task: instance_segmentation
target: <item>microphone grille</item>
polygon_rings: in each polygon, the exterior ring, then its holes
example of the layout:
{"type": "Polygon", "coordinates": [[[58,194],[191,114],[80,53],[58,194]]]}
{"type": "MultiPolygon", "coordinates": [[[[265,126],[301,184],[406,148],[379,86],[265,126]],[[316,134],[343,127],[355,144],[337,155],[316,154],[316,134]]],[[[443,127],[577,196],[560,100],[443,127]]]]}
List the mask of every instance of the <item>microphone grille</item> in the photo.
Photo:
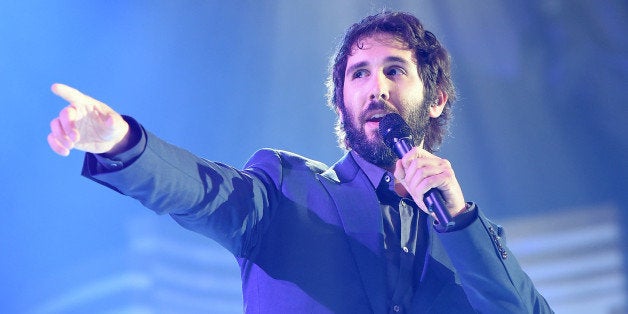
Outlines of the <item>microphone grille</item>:
{"type": "Polygon", "coordinates": [[[405,138],[411,137],[411,129],[408,125],[400,115],[396,113],[389,113],[382,118],[379,123],[379,132],[384,141],[385,144],[390,147],[393,146],[396,139],[405,138]]]}

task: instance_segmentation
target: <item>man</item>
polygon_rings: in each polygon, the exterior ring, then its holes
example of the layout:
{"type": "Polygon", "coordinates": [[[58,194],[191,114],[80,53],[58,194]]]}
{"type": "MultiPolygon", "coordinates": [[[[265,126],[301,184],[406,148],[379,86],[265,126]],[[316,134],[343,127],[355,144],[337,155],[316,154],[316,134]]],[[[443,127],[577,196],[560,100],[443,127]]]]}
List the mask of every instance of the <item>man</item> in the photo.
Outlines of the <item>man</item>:
{"type": "Polygon", "coordinates": [[[329,83],[330,104],[338,114],[337,129],[341,145],[349,151],[332,168],[289,152],[273,150],[259,150],[241,171],[199,158],[154,136],[129,117],[123,117],[104,104],[65,85],[53,84],[53,92],[70,102],[52,122],[48,142],[55,152],[66,156],[73,147],[87,152],[83,169],[83,175],[136,199],[158,213],[167,213],[181,225],[216,240],[236,256],[242,273],[245,312],[250,313],[544,313],[552,311],[500,238],[502,229],[488,221],[475,204],[466,202],[449,162],[432,154],[443,138],[455,94],[450,75],[448,53],[414,16],[402,13],[387,12],[368,17],[350,28],[334,60],[329,83]],[[379,122],[384,115],[391,112],[400,114],[412,126],[413,136],[419,144],[399,161],[378,135],[379,122]],[[453,226],[441,225],[422,201],[424,193],[433,187],[442,193],[447,210],[455,222],[453,226]]]}

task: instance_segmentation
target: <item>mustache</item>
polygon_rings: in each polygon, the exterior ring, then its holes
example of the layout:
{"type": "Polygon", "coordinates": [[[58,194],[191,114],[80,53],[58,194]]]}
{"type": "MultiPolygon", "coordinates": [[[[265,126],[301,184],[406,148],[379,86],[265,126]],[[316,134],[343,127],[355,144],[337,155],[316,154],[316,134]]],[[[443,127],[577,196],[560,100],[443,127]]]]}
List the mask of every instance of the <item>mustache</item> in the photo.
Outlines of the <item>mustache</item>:
{"type": "Polygon", "coordinates": [[[371,101],[368,105],[365,111],[371,111],[376,110],[389,109],[394,110],[394,108],[393,108],[383,101],[379,100],[374,100],[376,101],[371,101]]]}
{"type": "Polygon", "coordinates": [[[375,100],[370,102],[366,108],[360,115],[360,120],[362,121],[366,121],[368,117],[372,115],[373,112],[379,112],[383,111],[386,113],[399,113],[394,106],[391,105],[381,100],[375,100]]]}

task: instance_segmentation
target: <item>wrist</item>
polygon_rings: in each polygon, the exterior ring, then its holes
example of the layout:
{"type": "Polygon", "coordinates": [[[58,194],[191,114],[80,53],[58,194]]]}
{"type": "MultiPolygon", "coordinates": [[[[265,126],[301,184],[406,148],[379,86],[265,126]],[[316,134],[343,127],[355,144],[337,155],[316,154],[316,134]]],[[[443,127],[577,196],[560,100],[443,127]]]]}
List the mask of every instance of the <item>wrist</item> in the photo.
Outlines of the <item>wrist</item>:
{"type": "Polygon", "coordinates": [[[130,128],[129,124],[121,118],[122,122],[121,123],[121,127],[120,134],[122,134],[121,138],[116,142],[113,145],[110,149],[102,154],[104,156],[113,156],[117,155],[126,151],[132,147],[136,141],[134,141],[133,137],[133,133],[130,128]]]}
{"type": "Polygon", "coordinates": [[[469,211],[471,207],[470,203],[467,203],[465,202],[463,207],[451,215],[453,217],[455,217],[465,213],[469,211]]]}

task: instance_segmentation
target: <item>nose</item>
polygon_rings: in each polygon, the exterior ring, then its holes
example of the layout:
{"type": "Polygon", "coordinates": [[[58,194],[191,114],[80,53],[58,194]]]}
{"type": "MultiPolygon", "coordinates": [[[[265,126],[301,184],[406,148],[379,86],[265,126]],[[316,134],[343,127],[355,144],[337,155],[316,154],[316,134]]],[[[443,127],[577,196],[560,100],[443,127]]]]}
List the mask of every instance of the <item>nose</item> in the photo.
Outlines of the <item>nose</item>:
{"type": "Polygon", "coordinates": [[[390,95],[389,96],[390,91],[389,82],[388,78],[383,73],[379,73],[379,75],[375,75],[371,77],[372,79],[372,85],[370,95],[370,100],[388,100],[390,95]]]}

